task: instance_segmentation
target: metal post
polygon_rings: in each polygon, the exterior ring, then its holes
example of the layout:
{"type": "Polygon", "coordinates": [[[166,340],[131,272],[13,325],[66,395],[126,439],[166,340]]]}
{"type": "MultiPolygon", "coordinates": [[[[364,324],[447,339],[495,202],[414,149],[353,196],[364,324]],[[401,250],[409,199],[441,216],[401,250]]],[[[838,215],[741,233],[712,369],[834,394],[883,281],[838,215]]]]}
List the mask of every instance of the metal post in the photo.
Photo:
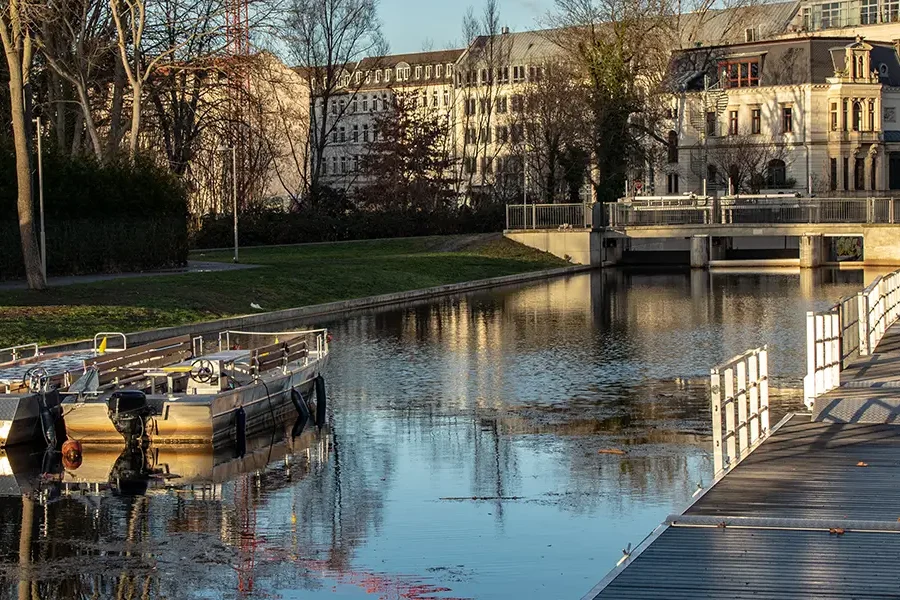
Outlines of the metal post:
{"type": "Polygon", "coordinates": [[[817,394],[816,386],[815,335],[815,312],[808,311],[806,316],[807,358],[807,374],[804,380],[804,401],[808,409],[811,409],[815,398],[817,394]]]}
{"type": "Polygon", "coordinates": [[[752,353],[748,358],[749,396],[750,444],[754,444],[759,438],[759,422],[760,418],[759,395],[759,380],[758,357],[758,353],[752,353]]]}
{"type": "Polygon", "coordinates": [[[235,264],[239,261],[238,222],[238,211],[237,188],[237,165],[236,146],[231,146],[232,160],[232,183],[233,207],[234,229],[234,255],[233,260],[235,264]]]}
{"type": "Polygon", "coordinates": [[[712,421],[712,431],[714,450],[714,475],[718,474],[723,468],[722,427],[721,402],[721,378],[718,369],[711,369],[711,399],[712,421]]]}
{"type": "Polygon", "coordinates": [[[747,367],[746,363],[743,359],[736,365],[737,383],[737,391],[736,395],[738,407],[738,434],[740,454],[742,457],[749,447],[748,434],[748,407],[747,384],[747,367]]]}
{"type": "Polygon", "coordinates": [[[734,369],[730,367],[724,371],[724,387],[723,400],[726,424],[726,433],[727,463],[730,469],[737,458],[736,441],[735,410],[734,375],[734,369]]]}
{"type": "Polygon", "coordinates": [[[763,347],[759,354],[759,398],[760,406],[759,410],[761,435],[766,435],[769,430],[769,413],[768,409],[769,405],[768,376],[768,354],[767,345],[763,347]]]}
{"type": "Polygon", "coordinates": [[[42,164],[41,118],[37,116],[36,120],[37,140],[38,168],[39,196],[39,231],[41,250],[41,263],[43,279],[47,281],[46,237],[45,232],[44,205],[43,177],[42,164]]]}
{"type": "Polygon", "coordinates": [[[510,224],[510,207],[508,203],[506,206],[506,228],[507,230],[511,229],[510,224]]]}

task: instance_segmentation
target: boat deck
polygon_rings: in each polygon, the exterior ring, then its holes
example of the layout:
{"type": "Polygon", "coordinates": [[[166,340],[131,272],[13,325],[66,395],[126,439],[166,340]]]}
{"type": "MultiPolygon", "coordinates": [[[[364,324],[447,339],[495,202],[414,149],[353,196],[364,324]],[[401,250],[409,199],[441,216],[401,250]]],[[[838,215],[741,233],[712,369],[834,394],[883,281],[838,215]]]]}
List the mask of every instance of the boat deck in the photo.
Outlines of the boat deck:
{"type": "Polygon", "coordinates": [[[57,355],[52,355],[17,364],[0,367],[0,385],[9,385],[22,383],[28,371],[37,368],[44,368],[50,376],[58,375],[72,371],[79,371],[83,369],[84,361],[98,356],[94,350],[86,350],[57,355]]]}

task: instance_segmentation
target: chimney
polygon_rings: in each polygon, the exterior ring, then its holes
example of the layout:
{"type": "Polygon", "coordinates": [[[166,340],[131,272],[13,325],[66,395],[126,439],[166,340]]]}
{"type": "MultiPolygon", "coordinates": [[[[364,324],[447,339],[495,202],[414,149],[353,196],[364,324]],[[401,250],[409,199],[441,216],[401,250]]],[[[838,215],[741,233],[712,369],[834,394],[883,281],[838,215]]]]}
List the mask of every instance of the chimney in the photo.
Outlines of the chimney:
{"type": "Polygon", "coordinates": [[[509,27],[505,26],[501,28],[501,33],[505,35],[510,33],[509,27]]]}

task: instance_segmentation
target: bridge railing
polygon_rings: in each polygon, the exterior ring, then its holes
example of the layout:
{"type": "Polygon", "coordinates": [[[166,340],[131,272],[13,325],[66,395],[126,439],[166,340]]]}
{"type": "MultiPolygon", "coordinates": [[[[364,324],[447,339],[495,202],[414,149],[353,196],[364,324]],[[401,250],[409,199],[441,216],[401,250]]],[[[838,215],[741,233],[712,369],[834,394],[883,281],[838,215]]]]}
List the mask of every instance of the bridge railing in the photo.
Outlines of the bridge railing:
{"type": "Polygon", "coordinates": [[[878,277],[861,291],[843,298],[835,305],[825,311],[811,311],[807,313],[807,373],[804,379],[804,399],[808,408],[812,408],[815,398],[839,386],[843,369],[858,357],[871,355],[889,327],[900,318],[900,269],[889,274],[878,277]]]}
{"type": "Polygon", "coordinates": [[[833,223],[886,224],[900,224],[900,199],[888,198],[812,198],[735,196],[718,198],[688,197],[681,203],[662,203],[654,199],[646,200],[640,197],[621,202],[607,204],[606,213],[608,217],[606,225],[611,227],[708,224],[810,224],[833,223]]]}
{"type": "Polygon", "coordinates": [[[515,230],[586,228],[590,228],[593,223],[593,213],[591,205],[586,203],[566,204],[532,204],[511,204],[506,206],[506,230],[515,230]]]}
{"type": "Polygon", "coordinates": [[[712,430],[714,450],[714,471],[716,475],[732,467],[751,451],[753,447],[769,434],[768,347],[764,346],[748,351],[711,368],[711,386],[710,390],[712,417],[712,430]]]}

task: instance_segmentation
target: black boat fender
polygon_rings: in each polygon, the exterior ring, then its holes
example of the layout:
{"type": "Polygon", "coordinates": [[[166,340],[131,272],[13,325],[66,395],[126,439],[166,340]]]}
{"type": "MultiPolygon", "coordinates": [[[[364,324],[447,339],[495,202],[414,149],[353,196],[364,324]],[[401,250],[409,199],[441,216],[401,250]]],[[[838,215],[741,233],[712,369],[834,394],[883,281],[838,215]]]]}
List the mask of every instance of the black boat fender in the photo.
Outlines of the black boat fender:
{"type": "Polygon", "coordinates": [[[317,426],[321,427],[325,424],[326,410],[326,395],[324,378],[320,375],[315,378],[316,402],[316,408],[315,421],[317,426]]]}
{"type": "Polygon", "coordinates": [[[305,421],[310,419],[311,416],[309,408],[306,401],[302,396],[301,392],[295,388],[291,388],[291,399],[300,418],[301,418],[305,421]]]}

